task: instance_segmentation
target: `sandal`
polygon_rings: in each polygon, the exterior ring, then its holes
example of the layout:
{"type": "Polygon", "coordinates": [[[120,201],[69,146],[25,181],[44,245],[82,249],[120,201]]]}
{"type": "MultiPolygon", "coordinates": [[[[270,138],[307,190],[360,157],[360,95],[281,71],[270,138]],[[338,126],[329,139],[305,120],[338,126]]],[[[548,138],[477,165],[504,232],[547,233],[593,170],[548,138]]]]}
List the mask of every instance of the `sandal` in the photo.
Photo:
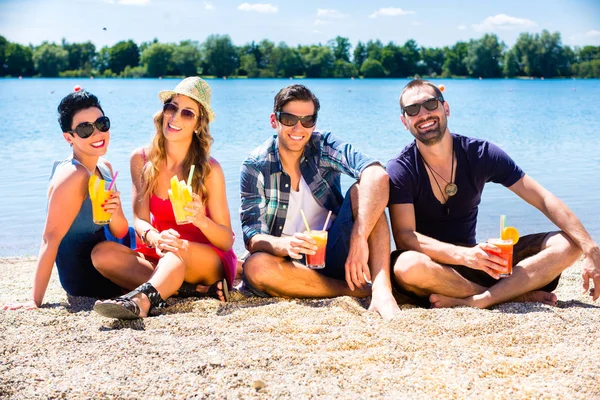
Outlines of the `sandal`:
{"type": "Polygon", "coordinates": [[[230,300],[230,295],[227,281],[224,277],[224,279],[218,281],[211,285],[206,292],[198,292],[196,289],[199,284],[194,284],[184,281],[178,291],[176,296],[182,298],[195,297],[199,298],[210,297],[219,300],[221,299],[218,295],[218,283],[222,281],[222,290],[225,303],[230,300]]]}
{"type": "Polygon", "coordinates": [[[148,282],[147,282],[130,292],[113,300],[119,303],[103,302],[95,304],[93,308],[94,311],[103,316],[116,319],[131,320],[140,318],[140,309],[138,305],[133,299],[134,296],[141,293],[145,294],[148,298],[150,302],[150,308],[148,311],[148,315],[153,307],[161,308],[166,307],[166,303],[161,297],[158,291],[148,282]]]}

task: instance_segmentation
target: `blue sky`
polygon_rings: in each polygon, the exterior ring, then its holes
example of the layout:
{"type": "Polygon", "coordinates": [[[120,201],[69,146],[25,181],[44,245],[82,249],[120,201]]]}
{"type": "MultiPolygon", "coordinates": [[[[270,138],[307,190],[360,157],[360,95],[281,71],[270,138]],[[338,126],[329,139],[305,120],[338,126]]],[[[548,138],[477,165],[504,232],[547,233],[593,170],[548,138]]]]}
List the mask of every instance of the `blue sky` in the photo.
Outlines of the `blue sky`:
{"type": "Polygon", "coordinates": [[[161,42],[178,42],[185,39],[203,41],[209,34],[229,34],[234,44],[239,45],[267,38],[276,43],[283,41],[290,45],[324,43],[338,35],[349,38],[353,46],[360,40],[379,39],[385,43],[391,41],[402,45],[407,39],[415,39],[420,46],[439,47],[480,37],[489,32],[497,34],[508,46],[512,46],[521,32],[539,33],[544,29],[561,32],[563,44],[574,46],[600,45],[600,0],[452,0],[404,1],[382,0],[356,1],[326,0],[286,1],[264,0],[257,2],[223,0],[0,0],[0,35],[13,42],[38,45],[45,40],[58,43],[64,38],[69,42],[91,41],[99,48],[106,45],[112,46],[120,40],[133,39],[137,44],[157,38],[161,42]]]}

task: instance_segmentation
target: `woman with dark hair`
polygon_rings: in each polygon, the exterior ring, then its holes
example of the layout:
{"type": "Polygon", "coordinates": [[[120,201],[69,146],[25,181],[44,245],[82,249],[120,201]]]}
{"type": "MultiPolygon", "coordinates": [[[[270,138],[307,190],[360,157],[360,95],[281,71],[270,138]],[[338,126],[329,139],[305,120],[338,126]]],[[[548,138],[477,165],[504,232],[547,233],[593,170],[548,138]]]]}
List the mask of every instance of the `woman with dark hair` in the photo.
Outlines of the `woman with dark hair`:
{"type": "Polygon", "coordinates": [[[98,247],[98,257],[94,256],[94,264],[103,275],[116,282],[121,282],[122,270],[134,268],[156,269],[148,281],[131,292],[115,299],[95,303],[94,310],[103,316],[122,319],[132,319],[146,317],[152,307],[164,306],[164,300],[173,295],[202,297],[209,296],[227,302],[229,295],[228,289],[235,278],[237,260],[232,248],[234,239],[226,196],[224,175],[220,164],[209,156],[212,140],[208,125],[215,117],[210,105],[211,93],[208,83],[197,77],[188,77],[179,83],[174,90],[158,93],[164,108],[154,116],[156,133],[149,147],[135,149],[131,157],[131,173],[133,185],[134,226],[144,245],[134,251],[112,242],[104,243],[98,247]],[[177,224],[169,196],[170,182],[175,175],[177,180],[186,180],[191,174],[192,200],[186,206],[188,224],[177,224]]]}
{"type": "MultiPolygon", "coordinates": [[[[88,183],[93,176],[106,181],[112,181],[113,173],[111,165],[101,157],[105,155],[110,141],[110,120],[105,114],[96,96],[86,91],[81,90],[71,93],[62,99],[58,107],[59,123],[65,140],[72,148],[72,155],[67,159],[56,164],[52,172],[48,192],[48,210],[34,280],[31,300],[25,303],[6,305],[3,309],[34,309],[39,307],[42,303],[52,271],[55,262],[61,285],[69,295],[108,298],[123,292],[119,286],[100,274],[93,266],[91,256],[94,247],[99,243],[106,241],[104,226],[94,223],[92,215],[92,205],[88,191],[88,183]]],[[[113,236],[121,239],[128,234],[128,222],[123,213],[119,193],[115,187],[112,194],[103,204],[103,209],[112,215],[107,227],[113,236]]]]}

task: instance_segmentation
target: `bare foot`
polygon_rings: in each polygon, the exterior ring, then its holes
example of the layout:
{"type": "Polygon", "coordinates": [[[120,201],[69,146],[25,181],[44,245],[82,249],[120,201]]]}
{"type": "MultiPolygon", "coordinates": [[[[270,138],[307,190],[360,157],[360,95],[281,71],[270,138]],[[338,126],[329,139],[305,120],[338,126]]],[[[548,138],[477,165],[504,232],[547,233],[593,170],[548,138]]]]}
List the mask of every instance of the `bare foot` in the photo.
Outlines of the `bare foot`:
{"type": "Polygon", "coordinates": [[[432,294],[428,297],[432,308],[447,308],[459,306],[471,306],[469,298],[463,299],[459,298],[455,298],[438,294],[432,294]]]}
{"type": "Polygon", "coordinates": [[[557,296],[553,293],[542,291],[531,291],[533,292],[526,293],[511,300],[513,302],[537,302],[552,306],[556,306],[557,296]]]}
{"type": "Polygon", "coordinates": [[[392,319],[396,314],[400,312],[398,305],[392,293],[385,291],[379,291],[377,292],[373,292],[371,302],[368,310],[378,312],[384,320],[388,321],[392,319]]]}
{"type": "MultiPolygon", "coordinates": [[[[140,294],[135,295],[132,299],[138,306],[140,310],[139,318],[144,318],[148,316],[148,312],[150,308],[150,302],[147,296],[142,293],[138,293],[140,294]]],[[[105,300],[99,300],[94,303],[96,304],[117,304],[122,306],[123,302],[116,299],[109,299],[105,300]]]]}

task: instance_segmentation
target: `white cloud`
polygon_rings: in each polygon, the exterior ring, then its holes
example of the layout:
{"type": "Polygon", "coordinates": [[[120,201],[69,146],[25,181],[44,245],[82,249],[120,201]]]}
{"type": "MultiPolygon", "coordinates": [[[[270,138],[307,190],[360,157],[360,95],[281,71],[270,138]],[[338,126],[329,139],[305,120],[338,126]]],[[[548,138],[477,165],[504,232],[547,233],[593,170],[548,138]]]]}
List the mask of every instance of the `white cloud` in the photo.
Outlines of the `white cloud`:
{"type": "Polygon", "coordinates": [[[586,33],[585,34],[586,37],[600,37],[600,30],[591,30],[586,33]]]}
{"type": "Polygon", "coordinates": [[[317,26],[331,25],[332,23],[332,21],[316,19],[314,22],[314,25],[317,26]]]}
{"type": "Polygon", "coordinates": [[[457,29],[460,30],[465,30],[467,29],[466,25],[462,25],[462,24],[458,26],[457,29]]]}
{"type": "Polygon", "coordinates": [[[483,20],[481,24],[476,24],[472,25],[475,30],[479,32],[484,31],[507,30],[529,28],[537,26],[535,22],[527,19],[514,17],[503,14],[499,14],[495,16],[490,16],[483,20]]]}
{"type": "Polygon", "coordinates": [[[209,2],[203,2],[204,8],[207,10],[214,10],[215,8],[213,4],[209,2]]]}
{"type": "Polygon", "coordinates": [[[244,3],[238,6],[238,10],[245,11],[252,11],[262,13],[277,13],[278,11],[278,7],[267,3],[268,4],[263,4],[259,3],[253,4],[248,3],[244,3]]]}
{"type": "Polygon", "coordinates": [[[137,5],[142,6],[147,4],[151,1],[149,0],[103,0],[107,3],[112,4],[133,5],[137,5]]]}
{"type": "Polygon", "coordinates": [[[371,18],[375,18],[379,16],[400,16],[404,15],[415,14],[415,12],[413,11],[408,11],[401,9],[403,8],[397,8],[389,7],[387,8],[381,8],[369,16],[371,18]]]}
{"type": "Polygon", "coordinates": [[[334,9],[318,9],[317,12],[317,16],[323,18],[329,18],[338,19],[346,17],[346,15],[334,9]]]}

